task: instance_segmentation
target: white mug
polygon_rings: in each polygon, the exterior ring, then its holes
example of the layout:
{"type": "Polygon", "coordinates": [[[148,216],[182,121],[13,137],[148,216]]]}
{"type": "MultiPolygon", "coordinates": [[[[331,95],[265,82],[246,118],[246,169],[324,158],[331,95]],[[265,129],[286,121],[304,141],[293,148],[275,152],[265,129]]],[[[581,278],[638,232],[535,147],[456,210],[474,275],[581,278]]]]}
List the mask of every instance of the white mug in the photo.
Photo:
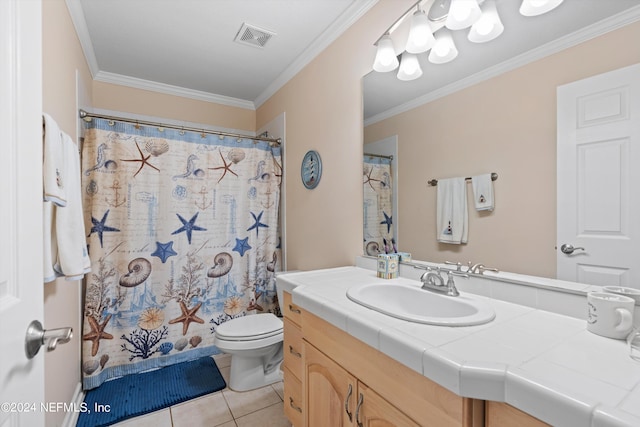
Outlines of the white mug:
{"type": "Polygon", "coordinates": [[[633,314],[635,301],[631,298],[620,295],[602,292],[590,292],[587,297],[588,306],[587,317],[587,329],[593,333],[610,338],[621,339],[626,338],[633,328],[633,314]]]}

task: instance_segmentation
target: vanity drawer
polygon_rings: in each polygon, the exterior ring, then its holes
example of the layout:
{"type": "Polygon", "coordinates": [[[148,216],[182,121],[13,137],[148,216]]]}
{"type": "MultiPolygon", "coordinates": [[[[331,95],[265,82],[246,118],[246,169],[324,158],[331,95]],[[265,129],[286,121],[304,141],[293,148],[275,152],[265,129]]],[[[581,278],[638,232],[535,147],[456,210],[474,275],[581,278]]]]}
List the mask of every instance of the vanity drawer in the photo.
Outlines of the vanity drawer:
{"type": "Polygon", "coordinates": [[[549,425],[534,417],[521,411],[514,407],[505,403],[489,401],[486,401],[485,412],[485,427],[496,427],[510,425],[516,425],[520,427],[544,427],[549,425]]]}
{"type": "Polygon", "coordinates": [[[291,320],[285,318],[283,322],[284,324],[284,350],[284,364],[298,380],[302,380],[304,359],[303,358],[303,348],[302,333],[299,327],[294,324],[291,320]]]}
{"type": "Polygon", "coordinates": [[[300,381],[293,375],[289,369],[285,367],[283,368],[284,378],[284,411],[285,415],[289,420],[293,426],[303,426],[304,422],[302,400],[302,386],[300,381]]]}
{"type": "Polygon", "coordinates": [[[292,297],[290,293],[284,291],[283,302],[283,306],[281,307],[282,311],[284,317],[290,319],[294,323],[299,326],[301,325],[301,315],[302,311],[300,307],[292,303],[292,297]]]}

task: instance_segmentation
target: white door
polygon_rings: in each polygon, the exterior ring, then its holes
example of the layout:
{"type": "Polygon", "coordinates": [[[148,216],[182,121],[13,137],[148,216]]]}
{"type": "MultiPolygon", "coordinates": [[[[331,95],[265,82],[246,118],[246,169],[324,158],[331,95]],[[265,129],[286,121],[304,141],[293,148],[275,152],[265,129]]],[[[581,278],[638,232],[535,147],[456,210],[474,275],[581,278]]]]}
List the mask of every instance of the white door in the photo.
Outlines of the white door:
{"type": "Polygon", "coordinates": [[[616,285],[640,288],[640,64],[638,64],[558,87],[557,157],[557,278],[595,285],[616,285]]]}
{"type": "Polygon", "coordinates": [[[41,0],[0,0],[0,142],[2,149],[0,160],[0,338],[0,427],[17,426],[44,426],[44,413],[41,405],[44,401],[44,362],[42,352],[29,361],[24,350],[25,333],[30,322],[34,319],[42,321],[43,311],[42,244],[42,156],[41,0]]]}

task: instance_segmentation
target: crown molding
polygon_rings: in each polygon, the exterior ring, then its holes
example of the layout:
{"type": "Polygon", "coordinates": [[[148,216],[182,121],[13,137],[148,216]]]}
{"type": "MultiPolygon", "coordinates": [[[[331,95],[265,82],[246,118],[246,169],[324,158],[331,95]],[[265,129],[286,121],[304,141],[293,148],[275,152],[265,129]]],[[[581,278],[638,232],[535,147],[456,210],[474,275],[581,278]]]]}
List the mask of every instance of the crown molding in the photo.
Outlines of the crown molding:
{"type": "Polygon", "coordinates": [[[86,22],[80,1],[81,0],[65,0],[66,5],[77,34],[78,38],[92,77],[95,77],[99,71],[99,68],[91,40],[86,22]]]}
{"type": "Polygon", "coordinates": [[[437,89],[412,100],[365,119],[363,123],[365,127],[418,107],[476,84],[556,53],[628,25],[640,20],[640,6],[635,6],[631,8],[565,36],[491,67],[472,75],[437,89]]]}
{"type": "Polygon", "coordinates": [[[208,102],[251,110],[255,110],[254,102],[241,99],[224,96],[202,91],[195,90],[167,84],[132,77],[103,71],[99,71],[94,77],[95,81],[115,84],[140,89],[146,90],[198,100],[208,102]]]}
{"type": "Polygon", "coordinates": [[[264,90],[254,101],[256,108],[258,108],[280,89],[317,56],[341,35],[380,0],[356,0],[349,6],[343,14],[339,17],[319,36],[264,90]]]}

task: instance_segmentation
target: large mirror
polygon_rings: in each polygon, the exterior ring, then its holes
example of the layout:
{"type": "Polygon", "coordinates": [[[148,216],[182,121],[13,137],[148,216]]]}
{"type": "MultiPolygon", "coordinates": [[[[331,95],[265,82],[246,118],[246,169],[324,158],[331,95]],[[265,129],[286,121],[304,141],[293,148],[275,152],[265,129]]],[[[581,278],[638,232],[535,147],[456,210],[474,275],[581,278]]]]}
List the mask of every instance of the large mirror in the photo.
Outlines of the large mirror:
{"type": "MultiPolygon", "coordinates": [[[[557,89],[570,83],[639,63],[640,51],[627,48],[629,41],[640,38],[640,10],[636,0],[566,0],[551,12],[535,17],[526,17],[519,14],[519,1],[495,1],[505,31],[490,43],[472,43],[467,38],[468,30],[449,31],[458,51],[457,59],[445,64],[430,64],[426,54],[416,55],[423,76],[411,81],[399,81],[396,72],[372,72],[364,77],[364,153],[372,152],[373,147],[396,140],[397,212],[392,218],[397,230],[394,236],[399,250],[412,253],[414,259],[460,262],[481,262],[504,271],[555,278],[558,264],[557,209],[570,194],[557,194],[558,176],[565,166],[557,164],[557,89]],[[471,185],[466,186],[469,200],[469,241],[461,246],[436,242],[436,187],[428,184],[429,180],[453,177],[468,177],[492,172],[499,174],[494,184],[495,206],[494,211],[476,211],[471,203],[471,185]]],[[[393,41],[397,54],[404,49],[413,10],[398,28],[398,39],[393,41]]],[[[420,3],[427,13],[434,0],[420,3]]],[[[437,1],[446,6],[449,1],[437,1]]],[[[366,162],[363,171],[366,180],[366,162]]]]}

